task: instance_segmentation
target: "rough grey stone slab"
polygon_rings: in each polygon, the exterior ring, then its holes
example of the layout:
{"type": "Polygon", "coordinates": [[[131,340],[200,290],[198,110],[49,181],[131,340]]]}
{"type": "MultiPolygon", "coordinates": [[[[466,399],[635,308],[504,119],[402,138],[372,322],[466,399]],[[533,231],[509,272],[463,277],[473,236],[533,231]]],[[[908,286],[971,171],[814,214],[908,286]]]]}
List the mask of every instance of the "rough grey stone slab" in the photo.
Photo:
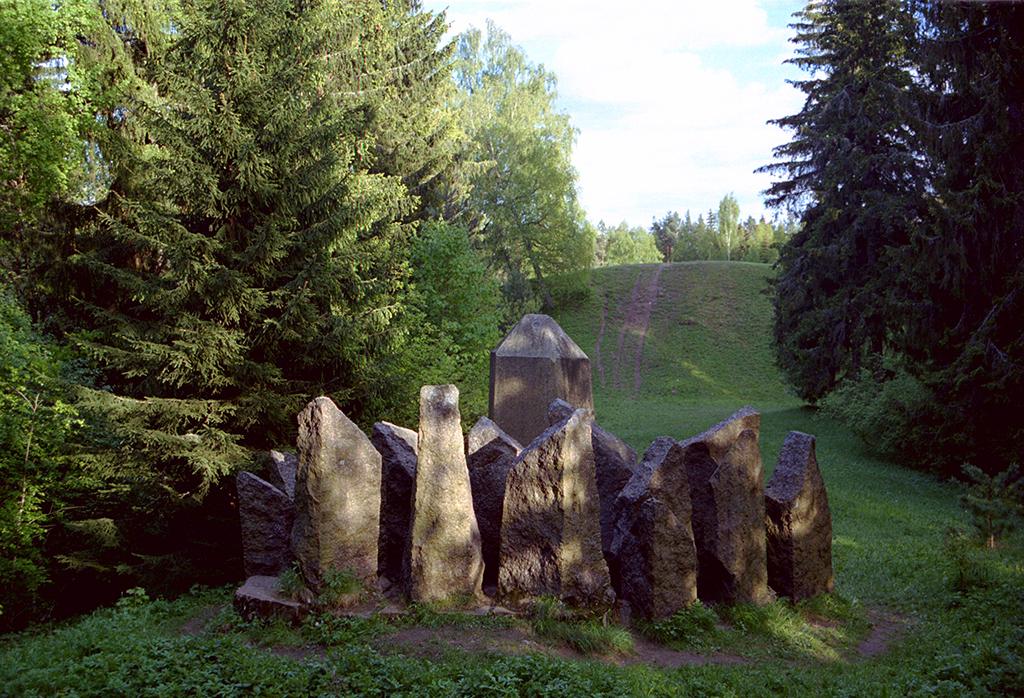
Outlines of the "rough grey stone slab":
{"type": "Polygon", "coordinates": [[[697,600],[697,556],[691,524],[691,501],[683,448],[671,438],[661,437],[648,449],[639,468],[618,497],[615,508],[618,515],[611,550],[618,576],[617,590],[621,598],[629,602],[633,613],[646,618],[666,618],[697,600]]]}
{"type": "Polygon", "coordinates": [[[403,576],[404,560],[411,523],[412,494],[417,462],[417,432],[386,422],[374,423],[370,441],[381,455],[382,461],[381,484],[380,534],[378,541],[378,574],[392,584],[399,584],[404,588],[407,583],[403,576]]]}
{"type": "Polygon", "coordinates": [[[279,579],[275,576],[258,575],[249,577],[243,585],[235,593],[233,604],[239,615],[248,620],[259,618],[268,620],[278,618],[295,625],[299,624],[308,612],[305,606],[297,601],[281,596],[279,592],[279,579]]]}
{"type": "Polygon", "coordinates": [[[264,467],[265,479],[280,490],[287,494],[290,499],[294,499],[296,474],[298,465],[298,458],[296,454],[270,450],[266,455],[264,467]]]}
{"type": "MultiPolygon", "coordinates": [[[[637,470],[637,454],[630,446],[610,432],[593,423],[592,428],[592,445],[594,454],[595,468],[601,511],[600,521],[601,529],[602,550],[611,570],[613,563],[610,556],[615,521],[614,508],[616,498],[637,470]]],[[[548,408],[548,420],[549,426],[565,420],[572,414],[575,408],[566,401],[559,398],[553,401],[548,408]]],[[[615,581],[613,572],[612,579],[614,585],[615,581]]]]}
{"type": "Polygon", "coordinates": [[[508,439],[494,438],[467,456],[473,499],[473,505],[481,537],[481,545],[485,568],[483,583],[486,588],[497,585],[500,538],[505,490],[507,475],[519,450],[508,439]]]}
{"type": "Polygon", "coordinates": [[[506,448],[513,450],[517,455],[522,449],[522,445],[510,436],[488,417],[482,415],[470,430],[466,439],[466,450],[467,458],[484,446],[496,439],[502,441],[506,448]]]}
{"type": "Polygon", "coordinates": [[[682,442],[691,492],[693,530],[698,554],[698,595],[705,602],[743,603],[764,603],[768,602],[763,473],[758,441],[761,415],[751,408],[744,408],[706,432],[682,442]]]}
{"type": "Polygon", "coordinates": [[[489,417],[521,444],[528,444],[547,427],[547,409],[554,398],[562,398],[580,408],[593,409],[590,359],[551,317],[540,314],[526,314],[491,353],[489,417]]]}
{"type": "Polygon", "coordinates": [[[244,571],[247,576],[260,575],[276,575],[285,569],[292,561],[291,538],[294,517],[294,507],[290,498],[283,492],[268,482],[249,472],[240,472],[236,478],[243,552],[244,571]]]}
{"type": "Polygon", "coordinates": [[[826,488],[816,458],[814,436],[795,431],[788,434],[782,447],[777,465],[765,490],[766,524],[768,564],[768,583],[775,592],[796,601],[832,591],[834,587],[832,560],[832,523],[826,488]]]}
{"type": "Polygon", "coordinates": [[[347,572],[367,583],[375,583],[377,574],[381,479],[381,457],[365,434],[327,397],[318,397],[298,415],[298,437],[299,465],[296,478],[296,516],[292,538],[292,547],[306,585],[316,593],[321,589],[325,574],[332,571],[347,572]]]}
{"type": "Polygon", "coordinates": [[[591,421],[587,411],[580,409],[565,421],[546,430],[518,455],[508,474],[503,509],[499,566],[499,596],[515,602],[543,595],[557,596],[572,604],[589,605],[607,602],[611,593],[607,566],[600,549],[600,513],[591,439],[591,421]]]}
{"type": "Polygon", "coordinates": [[[479,529],[474,511],[470,478],[464,451],[457,388],[453,385],[423,386],[420,395],[420,420],[418,440],[418,460],[412,498],[412,521],[408,553],[406,559],[408,574],[408,595],[412,601],[434,601],[462,597],[480,597],[484,567],[479,529]]]}

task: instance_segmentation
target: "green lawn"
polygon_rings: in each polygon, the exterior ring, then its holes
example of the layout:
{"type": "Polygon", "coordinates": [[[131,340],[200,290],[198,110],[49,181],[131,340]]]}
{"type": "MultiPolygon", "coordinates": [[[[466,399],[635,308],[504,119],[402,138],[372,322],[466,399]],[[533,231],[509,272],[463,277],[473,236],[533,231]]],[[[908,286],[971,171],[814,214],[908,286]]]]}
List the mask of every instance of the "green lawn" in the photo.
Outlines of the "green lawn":
{"type": "Polygon", "coordinates": [[[629,641],[616,626],[602,629],[602,619],[532,621],[439,614],[426,609],[400,621],[314,618],[298,629],[240,623],[228,607],[180,632],[187,620],[230,599],[230,590],[201,590],[171,603],[133,598],[70,623],[4,639],[0,645],[0,695],[320,695],[324,694],[429,695],[865,695],[1024,695],[1024,539],[1018,534],[991,552],[947,535],[948,528],[968,526],[957,502],[958,488],[873,457],[846,429],[790,397],[773,365],[770,348],[770,303],[762,292],[770,269],[762,264],[694,263],[663,267],[640,362],[640,388],[634,381],[640,337],[634,320],[621,332],[633,286],[655,272],[653,265],[597,270],[592,298],[582,307],[558,315],[559,322],[593,358],[599,335],[601,363],[594,362],[597,421],[641,451],[659,434],[682,438],[698,433],[747,403],[763,411],[762,452],[769,475],[786,432],[795,429],[815,434],[833,515],[836,595],[796,607],[780,601],[765,608],[697,609],[643,633],[692,654],[728,653],[744,663],[660,669],[642,665],[625,666],[629,641]],[[578,629],[590,647],[617,648],[618,660],[577,658],[569,652],[508,653],[449,648],[429,656],[391,651],[402,631],[443,628],[465,636],[519,632],[556,648],[578,629]],[[865,656],[856,647],[865,638],[882,639],[880,654],[865,656]],[[871,623],[892,632],[869,635],[871,623]]]}

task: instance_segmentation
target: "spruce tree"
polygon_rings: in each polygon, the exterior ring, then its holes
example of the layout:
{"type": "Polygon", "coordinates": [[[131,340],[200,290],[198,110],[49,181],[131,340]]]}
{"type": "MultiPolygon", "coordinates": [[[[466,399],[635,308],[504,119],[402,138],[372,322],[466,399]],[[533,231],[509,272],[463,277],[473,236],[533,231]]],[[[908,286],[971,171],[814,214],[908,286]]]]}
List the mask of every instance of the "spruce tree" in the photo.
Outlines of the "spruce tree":
{"type": "Polygon", "coordinates": [[[800,396],[813,401],[828,393],[843,376],[857,376],[866,356],[880,355],[900,327],[891,310],[890,285],[900,270],[889,250],[905,245],[920,220],[925,177],[920,168],[912,125],[914,107],[909,50],[916,26],[912,15],[897,1],[866,4],[844,0],[811,2],[794,25],[798,56],[790,60],[811,74],[795,84],[806,96],[802,112],[773,122],[793,131],[792,141],[775,149],[776,163],[760,169],[784,176],[767,190],[769,205],[788,207],[802,216],[802,228],[781,249],[776,285],[774,335],[779,364],[800,396]]]}
{"type": "Polygon", "coordinates": [[[87,390],[84,404],[112,424],[114,457],[102,454],[117,471],[154,477],[180,495],[200,493],[239,462],[246,446],[267,446],[291,441],[295,412],[313,395],[328,393],[357,417],[381,387],[379,358],[393,351],[392,319],[400,312],[408,273],[404,250],[410,228],[400,222],[415,206],[399,177],[372,171],[377,143],[372,128],[381,90],[373,90],[364,66],[386,64],[383,54],[390,51],[384,10],[372,3],[262,1],[224,3],[203,0],[181,3],[171,46],[143,63],[144,88],[125,94],[102,144],[111,169],[111,191],[76,233],[76,247],[67,264],[80,331],[75,335],[102,369],[107,389],[87,390]]]}

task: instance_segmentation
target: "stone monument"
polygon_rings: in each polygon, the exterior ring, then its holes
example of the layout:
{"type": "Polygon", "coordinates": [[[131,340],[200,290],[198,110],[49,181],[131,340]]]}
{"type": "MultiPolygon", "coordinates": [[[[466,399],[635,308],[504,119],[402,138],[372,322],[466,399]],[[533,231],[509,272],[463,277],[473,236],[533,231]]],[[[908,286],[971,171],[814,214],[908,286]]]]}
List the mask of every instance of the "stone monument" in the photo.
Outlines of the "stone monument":
{"type": "Polygon", "coordinates": [[[553,399],[562,398],[576,408],[593,409],[590,359],[550,316],[539,314],[526,314],[491,353],[489,405],[489,417],[519,443],[527,445],[547,428],[547,410],[553,399]]]}

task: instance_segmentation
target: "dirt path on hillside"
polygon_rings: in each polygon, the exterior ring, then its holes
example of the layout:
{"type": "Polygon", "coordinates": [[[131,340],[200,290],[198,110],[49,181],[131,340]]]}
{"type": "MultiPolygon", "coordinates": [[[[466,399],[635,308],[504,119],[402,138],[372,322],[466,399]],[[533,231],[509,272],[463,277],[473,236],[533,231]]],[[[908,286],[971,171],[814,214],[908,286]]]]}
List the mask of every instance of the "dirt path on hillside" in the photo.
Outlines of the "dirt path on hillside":
{"type": "Polygon", "coordinates": [[[630,295],[629,300],[623,308],[622,325],[619,332],[616,350],[612,358],[612,373],[614,387],[623,390],[629,388],[630,376],[634,395],[638,394],[642,379],[642,360],[651,314],[658,297],[660,276],[665,265],[660,263],[649,276],[639,275],[630,295]]]}

